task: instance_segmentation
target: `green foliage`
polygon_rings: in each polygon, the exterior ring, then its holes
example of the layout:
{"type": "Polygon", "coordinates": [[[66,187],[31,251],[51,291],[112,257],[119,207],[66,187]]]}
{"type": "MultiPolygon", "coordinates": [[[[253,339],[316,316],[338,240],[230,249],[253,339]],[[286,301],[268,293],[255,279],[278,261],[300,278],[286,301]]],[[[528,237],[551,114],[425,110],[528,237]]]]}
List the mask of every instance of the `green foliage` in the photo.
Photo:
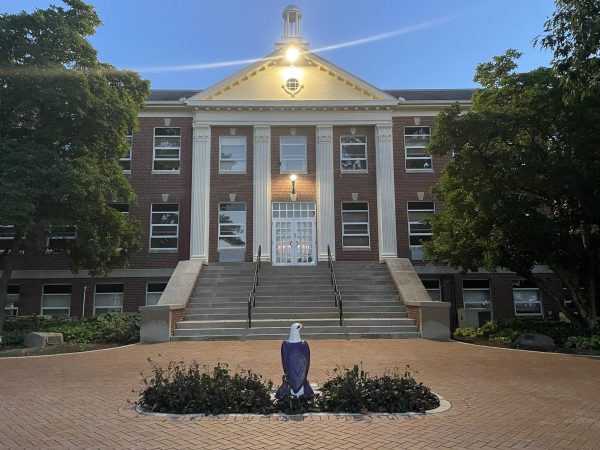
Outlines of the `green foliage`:
{"type": "Polygon", "coordinates": [[[600,335],[594,335],[590,336],[572,336],[568,337],[564,347],[570,348],[596,350],[600,350],[600,335]]]}
{"type": "Polygon", "coordinates": [[[552,50],[554,55],[552,65],[568,89],[569,97],[576,99],[591,94],[600,92],[600,3],[596,0],[555,0],[557,9],[553,15],[545,23],[543,36],[538,36],[535,42],[540,43],[542,47],[552,50]]]}
{"type": "Polygon", "coordinates": [[[568,290],[577,312],[562,310],[571,321],[592,328],[595,321],[592,305],[592,281],[600,275],[600,204],[598,200],[600,181],[600,163],[597,150],[600,146],[600,96],[589,96],[566,107],[563,103],[564,88],[551,69],[541,68],[525,73],[515,73],[518,52],[509,50],[506,54],[478,66],[474,80],[482,85],[474,92],[472,109],[464,114],[458,105],[444,109],[436,118],[430,149],[435,156],[445,155],[454,150],[460,153],[446,165],[439,181],[433,190],[436,199],[444,204],[444,209],[432,218],[433,239],[424,244],[427,260],[474,272],[483,267],[492,271],[501,266],[517,273],[541,289],[542,295],[562,305],[562,298],[557,297],[552,285],[533,271],[535,264],[546,263],[568,290]]]}
{"type": "Polygon", "coordinates": [[[478,328],[470,327],[466,327],[458,328],[454,330],[454,335],[463,337],[478,338],[487,337],[497,332],[498,330],[498,324],[494,321],[489,321],[483,326],[478,328]]]}
{"type": "Polygon", "coordinates": [[[0,224],[13,224],[16,235],[12,248],[0,259],[0,271],[9,275],[0,278],[0,331],[2,330],[7,283],[20,249],[25,248],[27,252],[45,251],[49,226],[76,226],[77,238],[51,248],[55,252],[65,254],[72,270],[89,269],[92,275],[101,275],[114,268],[124,266],[130,254],[140,248],[140,230],[137,221],[127,218],[107,204],[117,202],[135,202],[135,195],[119,165],[119,158],[127,152],[126,134],[137,127],[137,114],[149,92],[149,82],[140,79],[137,73],[120,70],[97,60],[96,51],[88,40],[101,22],[94,9],[80,0],[63,0],[68,8],[53,6],[30,13],[0,14],[0,181],[0,224]]]}
{"type": "Polygon", "coordinates": [[[270,396],[272,385],[270,380],[263,382],[261,376],[248,370],[232,373],[226,364],[219,364],[210,371],[206,366],[202,367],[195,361],[186,367],[182,363],[170,362],[167,368],[163,369],[159,364],[148,359],[153,368],[153,374],[143,380],[146,387],[140,394],[139,404],[143,407],[155,412],[162,412],[186,414],[196,413],[207,414],[256,413],[263,414],[270,413],[273,407],[270,396]]]}
{"type": "Polygon", "coordinates": [[[15,321],[8,322],[2,335],[2,342],[6,345],[22,345],[26,334],[32,331],[49,332],[59,332],[63,334],[64,341],[82,344],[94,343],[117,344],[123,344],[139,342],[139,315],[126,315],[113,312],[112,312],[81,320],[73,320],[69,318],[36,316],[28,318],[20,318],[15,321]]]}
{"type": "Polygon", "coordinates": [[[360,367],[356,364],[352,369],[342,368],[334,368],[334,376],[323,384],[319,401],[322,411],[355,413],[380,412],[394,413],[411,412],[424,412],[439,406],[439,399],[426,387],[415,381],[408,367],[404,373],[400,374],[396,372],[385,374],[380,377],[371,377],[360,367]]]}

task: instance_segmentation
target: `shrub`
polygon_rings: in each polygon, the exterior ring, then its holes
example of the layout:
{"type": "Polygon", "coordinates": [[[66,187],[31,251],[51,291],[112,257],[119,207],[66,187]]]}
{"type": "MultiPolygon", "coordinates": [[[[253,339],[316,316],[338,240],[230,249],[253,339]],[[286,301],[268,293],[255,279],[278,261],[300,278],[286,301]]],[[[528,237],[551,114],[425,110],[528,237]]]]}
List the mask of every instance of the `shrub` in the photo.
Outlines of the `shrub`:
{"type": "Polygon", "coordinates": [[[400,374],[396,371],[384,375],[380,377],[371,377],[356,364],[352,369],[342,368],[334,368],[334,377],[324,383],[321,389],[321,395],[318,401],[323,411],[358,413],[377,412],[399,413],[406,412],[424,412],[439,406],[439,399],[426,387],[415,381],[408,367],[404,373],[400,374]]]}
{"type": "Polygon", "coordinates": [[[249,370],[239,371],[232,374],[226,364],[219,364],[209,372],[207,366],[201,367],[195,360],[187,367],[180,363],[170,362],[166,370],[157,363],[149,360],[152,365],[152,376],[144,378],[145,389],[140,392],[139,405],[154,412],[180,413],[185,414],[195,413],[206,414],[241,413],[256,413],[265,414],[273,411],[270,395],[273,383],[269,380],[263,382],[261,376],[249,370]]]}
{"type": "Polygon", "coordinates": [[[509,337],[505,336],[499,336],[495,335],[489,337],[489,342],[496,344],[511,344],[514,338],[509,337]]]}
{"type": "Polygon", "coordinates": [[[593,335],[591,336],[572,336],[568,337],[565,346],[568,348],[586,349],[595,350],[600,350],[600,335],[593,335]]]}

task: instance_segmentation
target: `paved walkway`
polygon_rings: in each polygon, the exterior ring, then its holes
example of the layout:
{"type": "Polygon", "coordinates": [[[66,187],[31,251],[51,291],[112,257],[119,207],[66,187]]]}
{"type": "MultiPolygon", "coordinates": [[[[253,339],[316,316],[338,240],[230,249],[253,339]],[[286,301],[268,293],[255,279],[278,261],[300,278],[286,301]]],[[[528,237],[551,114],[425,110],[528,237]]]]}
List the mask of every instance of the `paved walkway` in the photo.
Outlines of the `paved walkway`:
{"type": "Polygon", "coordinates": [[[0,448],[247,448],[264,449],[411,448],[470,448],[474,449],[523,448],[600,449],[600,360],[580,357],[512,351],[447,342],[443,343],[419,340],[378,340],[346,341],[311,341],[312,359],[310,381],[319,383],[326,379],[327,371],[339,364],[348,366],[361,361],[370,373],[381,373],[387,368],[410,366],[418,379],[453,403],[452,410],[432,416],[409,418],[365,418],[361,420],[331,417],[306,419],[301,421],[258,417],[249,419],[175,419],[138,416],[126,400],[135,400],[140,387],[140,371],[149,372],[148,357],[160,361],[196,359],[211,366],[220,361],[253,369],[276,381],[280,379],[279,341],[224,342],[185,342],[151,345],[140,345],[91,353],[19,359],[0,359],[0,448]]]}

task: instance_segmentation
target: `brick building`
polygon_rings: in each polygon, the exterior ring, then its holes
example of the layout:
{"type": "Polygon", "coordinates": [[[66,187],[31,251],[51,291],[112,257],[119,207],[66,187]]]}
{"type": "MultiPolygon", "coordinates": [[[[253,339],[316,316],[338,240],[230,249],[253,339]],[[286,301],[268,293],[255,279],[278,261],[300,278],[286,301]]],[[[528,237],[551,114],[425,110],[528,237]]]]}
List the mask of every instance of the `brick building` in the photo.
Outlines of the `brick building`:
{"type": "MultiPolygon", "coordinates": [[[[139,221],[144,234],[143,248],[131,258],[128,269],[116,270],[103,278],[90,278],[86,271],[73,276],[62,256],[45,253],[21,255],[9,292],[15,313],[22,315],[37,313],[87,316],[113,309],[134,313],[141,306],[155,304],[179,261],[195,259],[208,263],[254,261],[260,245],[263,260],[281,266],[312,265],[327,260],[328,245],[337,261],[376,261],[394,257],[410,259],[432,299],[452,303],[451,318],[458,325],[458,310],[475,309],[484,318],[507,319],[516,316],[557,316],[558,308],[511,272],[462,274],[448,267],[423,264],[421,243],[432,235],[424,220],[440,207],[429,193],[449,157],[434,158],[426,150],[437,112],[456,101],[468,109],[472,90],[381,90],[312,53],[300,34],[300,11],[290,6],[284,13],[284,35],[271,54],[205,90],[153,90],[139,116],[139,127],[130,137],[131,152],[122,159],[123,168],[138,195],[137,204],[114,206],[139,221]]],[[[68,230],[51,239],[68,239],[74,237],[68,230]]]]}

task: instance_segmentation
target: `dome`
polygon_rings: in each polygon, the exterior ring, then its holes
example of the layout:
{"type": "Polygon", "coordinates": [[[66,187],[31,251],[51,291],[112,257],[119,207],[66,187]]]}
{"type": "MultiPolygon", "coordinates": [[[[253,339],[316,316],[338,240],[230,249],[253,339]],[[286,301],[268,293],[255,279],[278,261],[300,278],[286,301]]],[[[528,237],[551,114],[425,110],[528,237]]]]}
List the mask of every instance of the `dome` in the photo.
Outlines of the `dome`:
{"type": "Polygon", "coordinates": [[[297,5],[291,4],[292,5],[288,5],[285,9],[284,8],[283,15],[285,19],[285,15],[289,13],[296,13],[301,16],[301,12],[299,7],[297,5]]]}

